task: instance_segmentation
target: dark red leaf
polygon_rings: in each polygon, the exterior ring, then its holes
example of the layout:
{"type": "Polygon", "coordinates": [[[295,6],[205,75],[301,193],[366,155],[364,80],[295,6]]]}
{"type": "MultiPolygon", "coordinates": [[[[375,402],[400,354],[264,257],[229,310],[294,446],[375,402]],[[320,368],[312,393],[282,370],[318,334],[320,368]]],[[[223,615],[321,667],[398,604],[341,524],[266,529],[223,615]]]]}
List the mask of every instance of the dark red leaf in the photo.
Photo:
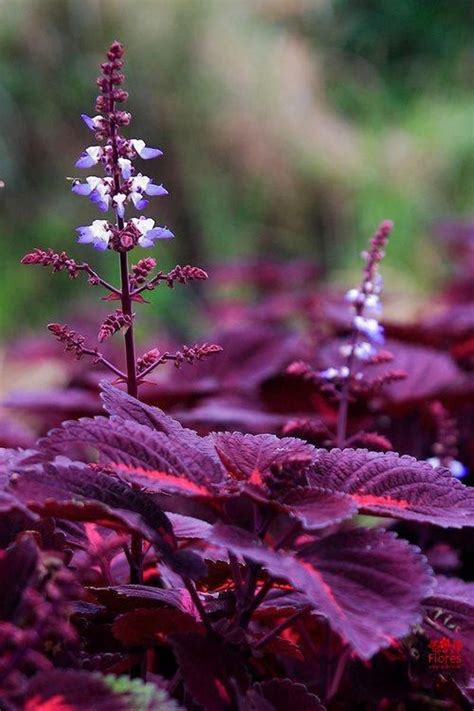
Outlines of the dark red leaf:
{"type": "Polygon", "coordinates": [[[24,708],[25,711],[88,711],[92,709],[96,711],[129,711],[130,707],[126,695],[114,693],[98,675],[80,671],[52,669],[38,674],[33,678],[28,687],[24,708]]]}
{"type": "Polygon", "coordinates": [[[184,633],[175,635],[170,639],[186,687],[194,700],[208,711],[227,711],[236,707],[234,701],[236,693],[245,691],[248,685],[248,678],[240,655],[228,645],[216,638],[206,637],[196,633],[184,633]]]}
{"type": "Polygon", "coordinates": [[[115,621],[112,628],[115,637],[126,646],[150,646],[156,643],[163,643],[170,634],[185,632],[199,632],[203,626],[191,615],[177,609],[154,608],[141,609],[139,608],[119,616],[115,621]]]}
{"type": "MultiPolygon", "coordinates": [[[[181,434],[186,430],[175,420],[156,407],[152,407],[131,396],[106,382],[102,382],[101,385],[102,392],[101,396],[106,410],[110,415],[120,417],[126,420],[131,420],[139,424],[147,426],[151,429],[171,435],[181,434]]],[[[188,430],[192,435],[196,435],[192,431],[188,430]]]]}
{"type": "Polygon", "coordinates": [[[22,708],[26,711],[176,711],[180,708],[174,700],[170,699],[166,692],[151,682],[145,684],[139,679],[130,679],[126,677],[117,677],[110,674],[106,676],[85,671],[77,671],[58,669],[50,669],[39,673],[32,679],[27,688],[25,702],[22,708]]]}
{"type": "Polygon", "coordinates": [[[165,589],[142,585],[131,585],[111,586],[102,588],[90,587],[89,589],[97,601],[104,605],[115,614],[133,610],[137,608],[154,607],[166,605],[191,615],[197,619],[199,616],[187,589],[165,589]]]}

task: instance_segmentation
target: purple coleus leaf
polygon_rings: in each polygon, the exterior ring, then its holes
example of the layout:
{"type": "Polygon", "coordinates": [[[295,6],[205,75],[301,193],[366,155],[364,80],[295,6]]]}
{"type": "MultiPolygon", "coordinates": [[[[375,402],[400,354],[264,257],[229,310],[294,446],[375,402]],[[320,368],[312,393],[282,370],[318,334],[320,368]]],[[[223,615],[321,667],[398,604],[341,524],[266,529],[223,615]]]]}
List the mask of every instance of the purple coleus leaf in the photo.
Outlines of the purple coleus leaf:
{"type": "Polygon", "coordinates": [[[296,683],[288,679],[270,679],[272,680],[262,682],[255,684],[249,689],[244,697],[239,700],[239,711],[325,711],[325,708],[320,701],[317,696],[309,692],[303,684],[296,683]]]}
{"type": "Polygon", "coordinates": [[[465,526],[474,526],[474,490],[457,481],[447,469],[442,467],[433,468],[429,463],[415,460],[412,456],[371,452],[364,449],[334,449],[330,451],[318,450],[308,476],[310,483],[330,490],[349,494],[357,504],[360,511],[365,513],[434,524],[438,526],[459,528],[465,526]]]}
{"type": "Polygon", "coordinates": [[[262,484],[262,474],[269,472],[272,466],[279,467],[287,463],[298,464],[302,467],[311,464],[316,449],[302,440],[294,438],[279,438],[273,435],[262,434],[258,435],[243,434],[238,432],[230,433],[225,433],[214,433],[208,436],[226,469],[233,478],[244,479],[249,483],[262,484]]]}
{"type": "Polygon", "coordinates": [[[211,434],[208,438],[213,444],[229,476],[240,484],[240,489],[261,503],[268,503],[298,519],[307,530],[321,528],[341,521],[352,516],[357,510],[357,504],[348,496],[342,493],[325,490],[321,487],[309,487],[306,471],[311,464],[317,451],[312,445],[295,438],[281,438],[268,434],[254,435],[228,432],[211,434]]]}
{"type": "Polygon", "coordinates": [[[192,430],[187,430],[177,421],[163,412],[160,408],[150,406],[131,396],[106,382],[102,382],[101,387],[102,391],[101,395],[105,409],[108,413],[126,420],[131,420],[139,424],[147,426],[151,429],[171,435],[178,435],[186,432],[192,435],[196,436],[192,430]]]}
{"type": "Polygon", "coordinates": [[[208,485],[218,482],[223,478],[224,472],[215,454],[209,444],[195,433],[185,430],[176,435],[152,430],[148,427],[116,416],[88,418],[66,422],[39,442],[43,452],[50,456],[67,453],[70,448],[81,444],[98,449],[100,463],[111,468],[124,478],[145,487],[149,490],[159,492],[168,490],[193,495],[205,495],[209,493],[208,485]]]}
{"type": "Polygon", "coordinates": [[[302,593],[316,611],[327,617],[331,626],[362,658],[370,658],[379,650],[392,644],[394,640],[407,634],[412,626],[421,620],[421,600],[430,593],[433,585],[431,572],[424,557],[420,555],[418,549],[396,538],[395,534],[378,529],[348,529],[305,545],[297,553],[271,550],[250,534],[238,528],[216,524],[208,537],[209,544],[223,547],[237,555],[260,564],[275,578],[286,580],[302,593]]]}
{"type": "Polygon", "coordinates": [[[197,556],[190,552],[177,550],[172,524],[158,505],[144,492],[134,490],[124,482],[80,463],[71,462],[65,458],[59,458],[53,462],[24,468],[12,476],[11,487],[18,497],[22,499],[31,510],[42,515],[82,522],[91,521],[101,525],[119,530],[138,532],[153,543],[165,560],[176,572],[199,578],[205,572],[205,568],[197,556]]]}
{"type": "Polygon", "coordinates": [[[333,492],[318,488],[298,487],[286,494],[281,502],[283,507],[292,517],[297,519],[307,531],[315,530],[344,521],[357,513],[357,505],[351,497],[339,492],[333,492]]]}

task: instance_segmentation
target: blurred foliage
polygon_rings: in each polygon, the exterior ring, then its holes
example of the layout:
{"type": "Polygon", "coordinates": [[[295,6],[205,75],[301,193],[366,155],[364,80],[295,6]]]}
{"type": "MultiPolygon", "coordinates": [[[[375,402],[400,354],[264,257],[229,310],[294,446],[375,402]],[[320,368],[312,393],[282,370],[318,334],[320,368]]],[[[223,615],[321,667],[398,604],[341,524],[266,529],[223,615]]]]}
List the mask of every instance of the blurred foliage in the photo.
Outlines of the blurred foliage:
{"type": "MultiPolygon", "coordinates": [[[[91,137],[78,115],[93,110],[95,70],[108,43],[116,36],[126,44],[130,110],[134,113],[133,134],[165,149],[165,157],[146,168],[169,188],[170,196],[149,213],[177,232],[175,243],[158,247],[157,256],[166,268],[175,261],[209,267],[214,260],[250,254],[303,255],[329,269],[353,266],[361,246],[382,218],[394,218],[396,229],[390,249],[390,265],[407,279],[429,288],[445,268],[429,233],[434,220],[447,214],[469,212],[474,201],[473,7],[471,0],[437,3],[427,0],[141,0],[0,0],[0,176],[6,183],[0,202],[0,257],[3,267],[0,283],[0,328],[8,334],[19,324],[58,320],[91,291],[45,271],[17,266],[21,255],[34,246],[51,246],[101,265],[112,279],[115,269],[113,258],[76,247],[73,228],[96,217],[93,206],[71,194],[65,176],[75,176],[74,161],[91,137]]],[[[153,314],[186,331],[193,290],[156,291],[153,314]]]]}

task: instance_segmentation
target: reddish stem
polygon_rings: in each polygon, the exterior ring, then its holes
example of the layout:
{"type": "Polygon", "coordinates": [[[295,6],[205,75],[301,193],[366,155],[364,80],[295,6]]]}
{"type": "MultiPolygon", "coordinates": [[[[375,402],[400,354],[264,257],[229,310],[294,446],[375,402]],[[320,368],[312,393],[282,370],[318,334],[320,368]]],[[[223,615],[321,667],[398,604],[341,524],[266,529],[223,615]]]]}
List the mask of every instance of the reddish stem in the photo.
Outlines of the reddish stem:
{"type": "Polygon", "coordinates": [[[263,637],[254,645],[254,649],[258,649],[264,646],[278,635],[284,629],[292,624],[292,623],[311,609],[310,605],[298,610],[263,637]]]}

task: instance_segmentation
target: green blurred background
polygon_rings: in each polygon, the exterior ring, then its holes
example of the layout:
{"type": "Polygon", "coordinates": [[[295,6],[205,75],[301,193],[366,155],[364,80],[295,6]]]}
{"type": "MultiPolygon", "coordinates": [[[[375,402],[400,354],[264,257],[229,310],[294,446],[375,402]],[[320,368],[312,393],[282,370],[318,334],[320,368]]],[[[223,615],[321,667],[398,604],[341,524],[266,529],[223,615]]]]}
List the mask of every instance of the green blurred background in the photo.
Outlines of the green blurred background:
{"type": "MultiPolygon", "coordinates": [[[[44,269],[19,267],[19,258],[34,246],[61,248],[82,259],[89,259],[114,275],[114,258],[74,244],[74,228],[100,216],[89,202],[72,195],[65,177],[79,174],[73,163],[92,137],[80,120],[80,112],[93,114],[97,66],[111,39],[118,38],[126,45],[129,109],[134,113],[133,134],[165,150],[165,157],[145,167],[170,190],[170,197],[156,203],[151,215],[174,230],[178,238],[155,251],[162,267],[191,262],[207,268],[219,259],[252,255],[305,256],[336,275],[355,264],[361,247],[380,220],[389,216],[397,224],[387,263],[397,283],[408,289],[430,290],[443,273],[445,260],[432,236],[432,224],[441,217],[469,214],[474,204],[473,0],[140,0],[0,0],[0,176],[7,184],[0,197],[0,330],[8,336],[21,326],[59,319],[79,301],[97,294],[59,274],[51,278],[44,269]]],[[[186,296],[163,289],[154,296],[165,319],[186,322],[186,296]]]]}

